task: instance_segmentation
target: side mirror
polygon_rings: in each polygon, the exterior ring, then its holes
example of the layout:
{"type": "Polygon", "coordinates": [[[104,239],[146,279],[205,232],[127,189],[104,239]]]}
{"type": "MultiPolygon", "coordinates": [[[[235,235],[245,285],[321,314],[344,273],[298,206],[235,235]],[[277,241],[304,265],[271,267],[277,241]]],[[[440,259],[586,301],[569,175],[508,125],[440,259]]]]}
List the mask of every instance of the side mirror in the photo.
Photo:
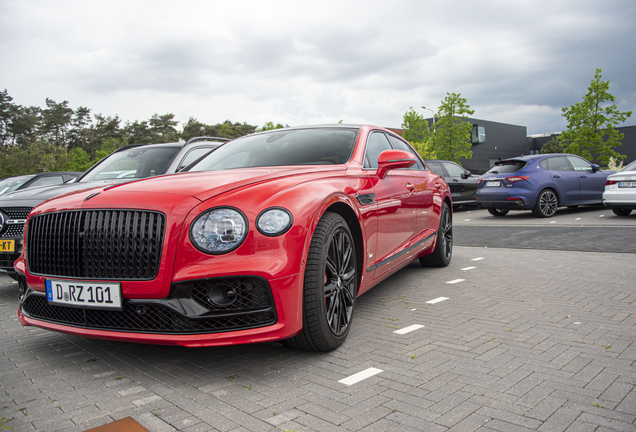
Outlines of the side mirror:
{"type": "Polygon", "coordinates": [[[465,171],[465,172],[460,175],[460,176],[462,179],[466,179],[472,175],[473,174],[469,171],[465,171]]]}
{"type": "Polygon", "coordinates": [[[596,164],[592,164],[591,166],[592,170],[592,172],[596,172],[600,170],[600,166],[596,164]]]}
{"type": "Polygon", "coordinates": [[[385,150],[378,156],[378,166],[377,175],[384,180],[389,170],[408,168],[415,164],[416,162],[415,156],[409,152],[401,150],[385,150]]]}

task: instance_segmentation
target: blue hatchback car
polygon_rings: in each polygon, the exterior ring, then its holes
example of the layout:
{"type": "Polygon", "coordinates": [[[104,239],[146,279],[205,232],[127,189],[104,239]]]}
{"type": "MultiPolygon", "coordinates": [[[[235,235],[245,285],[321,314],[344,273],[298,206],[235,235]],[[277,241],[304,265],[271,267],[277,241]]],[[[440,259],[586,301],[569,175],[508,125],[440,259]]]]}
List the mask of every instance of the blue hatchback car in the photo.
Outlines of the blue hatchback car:
{"type": "Polygon", "coordinates": [[[540,154],[542,155],[521,156],[495,162],[495,166],[483,174],[476,195],[477,201],[494,216],[504,216],[511,210],[531,210],[536,217],[550,217],[554,215],[557,208],[562,206],[575,207],[581,204],[591,204],[602,203],[602,197],[608,173],[601,170],[599,166],[575,155],[565,154],[540,154]]]}

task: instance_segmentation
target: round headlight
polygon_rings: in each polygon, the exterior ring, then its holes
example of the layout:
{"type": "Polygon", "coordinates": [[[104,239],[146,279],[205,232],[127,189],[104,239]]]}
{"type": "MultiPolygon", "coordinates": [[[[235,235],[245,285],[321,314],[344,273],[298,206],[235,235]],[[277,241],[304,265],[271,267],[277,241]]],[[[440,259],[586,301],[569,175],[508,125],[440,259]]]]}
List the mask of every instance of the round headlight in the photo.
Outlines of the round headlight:
{"type": "Polygon", "coordinates": [[[234,250],[243,242],[247,235],[248,229],[247,221],[244,215],[236,209],[230,208],[216,208],[207,211],[198,216],[192,225],[190,231],[190,236],[193,243],[197,248],[204,252],[214,254],[221,254],[234,250]]]}
{"type": "Polygon", "coordinates": [[[292,217],[290,212],[282,208],[271,208],[264,211],[257,217],[256,226],[260,233],[267,236],[277,236],[286,232],[292,226],[292,217]]]}

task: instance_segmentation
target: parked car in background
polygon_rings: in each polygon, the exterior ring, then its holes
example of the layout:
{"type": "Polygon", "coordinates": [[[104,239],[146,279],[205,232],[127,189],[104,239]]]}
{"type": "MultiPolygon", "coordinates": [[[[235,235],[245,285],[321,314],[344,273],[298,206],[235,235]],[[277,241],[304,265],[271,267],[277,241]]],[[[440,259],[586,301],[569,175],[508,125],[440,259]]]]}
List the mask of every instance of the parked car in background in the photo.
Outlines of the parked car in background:
{"type": "Polygon", "coordinates": [[[399,136],[381,127],[336,125],[279,129],[236,138],[187,168],[187,172],[69,194],[41,204],[32,211],[26,224],[26,250],[15,263],[20,289],[19,323],[82,336],[123,341],[198,347],[282,340],[301,350],[330,351],[341,345],[350,330],[357,297],[416,259],[426,266],[445,267],[451,261],[453,237],[450,189],[441,177],[428,170],[414,149],[399,136]]]}
{"type": "Polygon", "coordinates": [[[461,205],[476,204],[476,193],[479,180],[479,177],[474,176],[471,172],[465,169],[455,162],[443,160],[425,160],[426,163],[431,171],[443,177],[446,182],[450,187],[453,204],[453,208],[457,210],[461,205]]]}
{"type": "Polygon", "coordinates": [[[31,174],[8,177],[4,179],[0,180],[0,196],[6,194],[16,191],[21,190],[52,185],[60,185],[83,174],[83,172],[44,172],[36,174],[31,174]]]}
{"type": "Polygon", "coordinates": [[[636,206],[636,160],[628,165],[622,171],[609,175],[607,178],[603,195],[603,204],[614,212],[617,216],[628,216],[636,206]]]}
{"type": "Polygon", "coordinates": [[[124,146],[117,150],[96,164],[84,174],[65,184],[17,191],[0,196],[0,219],[2,223],[0,227],[0,270],[15,278],[13,264],[22,251],[24,225],[28,215],[33,207],[50,198],[75,191],[126,182],[176,172],[220,145],[229,139],[221,138],[198,137],[185,142],[124,146]]]}
{"type": "Polygon", "coordinates": [[[550,217],[554,215],[558,207],[564,206],[573,207],[583,204],[600,204],[608,173],[601,170],[599,166],[575,155],[565,154],[541,154],[543,155],[521,156],[495,162],[495,166],[483,174],[476,195],[478,202],[494,216],[504,216],[511,210],[531,210],[536,217],[550,217]]]}

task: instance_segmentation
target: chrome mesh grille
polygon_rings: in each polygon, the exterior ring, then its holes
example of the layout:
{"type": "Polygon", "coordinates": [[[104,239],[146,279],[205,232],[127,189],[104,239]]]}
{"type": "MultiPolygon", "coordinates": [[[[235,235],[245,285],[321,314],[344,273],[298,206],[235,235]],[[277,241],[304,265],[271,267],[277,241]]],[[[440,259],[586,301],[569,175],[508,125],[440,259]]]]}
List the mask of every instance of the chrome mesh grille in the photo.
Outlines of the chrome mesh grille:
{"type": "Polygon", "coordinates": [[[162,213],[136,210],[81,210],[40,214],[30,219],[27,232],[27,261],[30,273],[49,276],[98,279],[139,280],[148,280],[156,277],[160,266],[161,252],[165,228],[165,217],[162,213]]]}

